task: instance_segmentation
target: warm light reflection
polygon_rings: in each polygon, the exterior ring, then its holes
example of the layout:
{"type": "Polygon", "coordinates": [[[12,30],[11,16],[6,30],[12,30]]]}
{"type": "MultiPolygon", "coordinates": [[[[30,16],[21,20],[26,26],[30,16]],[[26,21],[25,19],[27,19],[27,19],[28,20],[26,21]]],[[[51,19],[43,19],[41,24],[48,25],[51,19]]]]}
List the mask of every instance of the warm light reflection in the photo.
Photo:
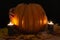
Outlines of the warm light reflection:
{"type": "Polygon", "coordinates": [[[22,28],[26,28],[24,26],[24,20],[22,20],[22,28]]]}
{"type": "Polygon", "coordinates": [[[24,22],[22,19],[22,26],[24,22]]]}
{"type": "Polygon", "coordinates": [[[54,25],[55,24],[51,21],[47,23],[50,25],[54,25]]]}
{"type": "Polygon", "coordinates": [[[44,20],[44,24],[47,24],[47,20],[45,18],[44,20]]]}
{"type": "Polygon", "coordinates": [[[42,24],[42,20],[40,20],[40,24],[42,24]]]}
{"type": "Polygon", "coordinates": [[[14,25],[11,21],[8,25],[9,26],[13,26],[14,25]]]}

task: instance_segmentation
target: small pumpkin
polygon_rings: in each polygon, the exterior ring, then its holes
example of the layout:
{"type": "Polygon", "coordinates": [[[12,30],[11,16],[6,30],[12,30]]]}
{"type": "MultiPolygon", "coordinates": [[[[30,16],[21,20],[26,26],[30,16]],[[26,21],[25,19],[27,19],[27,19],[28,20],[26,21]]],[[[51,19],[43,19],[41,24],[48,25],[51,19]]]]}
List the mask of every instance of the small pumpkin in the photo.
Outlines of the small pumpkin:
{"type": "Polygon", "coordinates": [[[10,21],[14,24],[19,28],[21,29],[21,31],[30,33],[34,33],[38,32],[44,28],[46,27],[47,23],[47,17],[45,12],[41,5],[33,3],[27,4],[22,3],[20,4],[19,4],[15,7],[10,9],[9,14],[10,21]]]}

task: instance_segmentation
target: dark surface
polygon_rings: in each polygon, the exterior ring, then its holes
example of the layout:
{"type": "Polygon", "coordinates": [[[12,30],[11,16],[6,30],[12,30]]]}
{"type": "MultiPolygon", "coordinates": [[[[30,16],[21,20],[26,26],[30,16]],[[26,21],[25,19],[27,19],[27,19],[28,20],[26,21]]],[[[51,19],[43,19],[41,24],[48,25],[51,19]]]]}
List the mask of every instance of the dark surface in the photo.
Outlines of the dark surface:
{"type": "Polygon", "coordinates": [[[15,7],[17,4],[22,3],[28,3],[26,4],[31,3],[37,3],[43,6],[44,9],[46,13],[49,20],[53,20],[55,22],[60,23],[60,17],[59,12],[60,14],[59,9],[59,4],[58,0],[32,0],[34,1],[28,0],[29,1],[25,0],[26,1],[22,0],[18,1],[16,0],[0,0],[0,28],[6,27],[9,22],[9,18],[8,13],[10,8],[15,7]]]}
{"type": "Polygon", "coordinates": [[[44,31],[39,33],[36,35],[32,34],[26,35],[28,34],[24,35],[25,34],[17,35],[12,36],[14,35],[11,36],[7,35],[9,36],[1,37],[0,40],[4,40],[2,39],[7,40],[60,40],[60,36],[47,33],[48,32],[44,31]]]}

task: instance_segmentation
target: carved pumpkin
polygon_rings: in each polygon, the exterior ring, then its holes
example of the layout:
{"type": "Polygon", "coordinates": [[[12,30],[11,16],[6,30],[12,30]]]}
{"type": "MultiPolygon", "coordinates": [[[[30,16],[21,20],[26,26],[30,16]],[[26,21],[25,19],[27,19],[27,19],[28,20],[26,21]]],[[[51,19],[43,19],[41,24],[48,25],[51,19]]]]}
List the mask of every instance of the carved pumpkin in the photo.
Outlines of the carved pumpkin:
{"type": "Polygon", "coordinates": [[[47,23],[47,18],[45,12],[41,6],[42,5],[40,5],[33,3],[29,4],[25,4],[21,3],[23,4],[18,4],[15,8],[11,8],[9,12],[9,17],[11,22],[17,26],[19,26],[17,27],[21,29],[21,31],[31,33],[39,32],[40,30],[46,27],[47,23]]]}

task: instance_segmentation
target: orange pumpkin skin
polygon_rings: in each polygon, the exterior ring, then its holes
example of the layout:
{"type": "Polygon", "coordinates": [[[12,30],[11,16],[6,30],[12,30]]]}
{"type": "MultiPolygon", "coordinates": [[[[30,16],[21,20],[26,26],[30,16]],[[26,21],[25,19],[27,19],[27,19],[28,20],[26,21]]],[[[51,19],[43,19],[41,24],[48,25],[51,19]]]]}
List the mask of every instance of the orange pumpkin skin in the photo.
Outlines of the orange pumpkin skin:
{"type": "Polygon", "coordinates": [[[11,11],[9,13],[9,17],[11,22],[16,25],[18,26],[18,29],[19,27],[21,31],[30,33],[34,33],[38,32],[44,28],[46,27],[47,23],[47,17],[45,13],[45,12],[41,6],[42,5],[40,5],[33,3],[29,4],[25,4],[21,3],[23,4],[19,4],[13,9],[14,8],[10,9],[11,11]],[[13,17],[10,16],[13,15],[13,17]]]}

